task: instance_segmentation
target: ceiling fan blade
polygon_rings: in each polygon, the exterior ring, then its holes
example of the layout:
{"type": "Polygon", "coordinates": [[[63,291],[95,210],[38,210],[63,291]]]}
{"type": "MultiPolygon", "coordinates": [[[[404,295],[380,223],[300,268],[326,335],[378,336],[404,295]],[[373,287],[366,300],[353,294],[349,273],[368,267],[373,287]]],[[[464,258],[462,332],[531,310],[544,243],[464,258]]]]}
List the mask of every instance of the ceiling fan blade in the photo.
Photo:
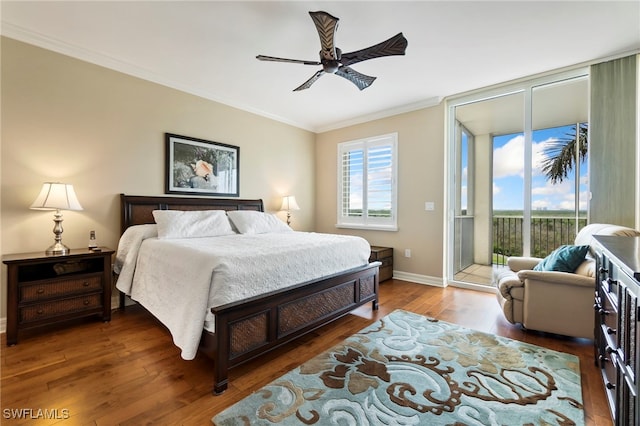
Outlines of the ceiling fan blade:
{"type": "Polygon", "coordinates": [[[321,62],[317,61],[298,60],[294,59],[281,58],[269,56],[261,55],[257,55],[256,57],[258,60],[265,61],[285,62],[292,63],[297,63],[307,65],[321,65],[321,62]]]}
{"type": "Polygon", "coordinates": [[[353,83],[361,90],[362,90],[370,86],[376,79],[376,77],[365,75],[358,72],[349,67],[345,66],[341,66],[335,73],[335,74],[347,79],[353,83]]]}
{"type": "Polygon", "coordinates": [[[320,70],[317,72],[309,79],[304,83],[298,87],[293,90],[295,91],[300,91],[306,89],[307,89],[325,73],[323,70],[320,70]]]}
{"type": "Polygon", "coordinates": [[[321,57],[327,59],[337,59],[334,40],[337,29],[339,18],[337,18],[324,11],[320,11],[316,12],[309,12],[318,32],[321,44],[321,57]]]}
{"type": "Polygon", "coordinates": [[[399,33],[389,39],[378,44],[361,50],[342,54],[340,62],[344,66],[352,65],[352,64],[370,59],[387,56],[400,55],[404,55],[408,44],[407,40],[402,33],[399,33]]]}

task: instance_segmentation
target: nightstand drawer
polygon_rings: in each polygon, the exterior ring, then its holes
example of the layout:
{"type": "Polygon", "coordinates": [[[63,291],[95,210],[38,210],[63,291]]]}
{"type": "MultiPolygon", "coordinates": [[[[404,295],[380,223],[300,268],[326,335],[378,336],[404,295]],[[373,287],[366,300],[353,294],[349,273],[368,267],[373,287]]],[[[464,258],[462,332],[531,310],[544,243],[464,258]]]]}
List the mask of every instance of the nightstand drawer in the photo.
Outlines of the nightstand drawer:
{"type": "Polygon", "coordinates": [[[370,262],[375,261],[383,261],[383,259],[391,259],[392,261],[393,255],[393,249],[388,247],[371,246],[371,254],[369,260],[370,262]]]}
{"type": "Polygon", "coordinates": [[[74,276],[67,279],[58,279],[46,280],[31,284],[21,285],[19,292],[19,298],[18,302],[21,304],[26,302],[39,301],[62,296],[98,291],[102,290],[102,274],[93,274],[82,276],[74,276]]]}
{"type": "Polygon", "coordinates": [[[62,300],[58,300],[44,303],[39,303],[32,305],[23,307],[19,309],[19,323],[21,324],[38,321],[62,315],[90,310],[102,307],[102,293],[96,293],[62,300]]]}
{"type": "Polygon", "coordinates": [[[379,281],[381,282],[392,278],[393,274],[393,248],[389,247],[371,246],[371,252],[369,262],[377,261],[382,263],[379,269],[379,281]]]}

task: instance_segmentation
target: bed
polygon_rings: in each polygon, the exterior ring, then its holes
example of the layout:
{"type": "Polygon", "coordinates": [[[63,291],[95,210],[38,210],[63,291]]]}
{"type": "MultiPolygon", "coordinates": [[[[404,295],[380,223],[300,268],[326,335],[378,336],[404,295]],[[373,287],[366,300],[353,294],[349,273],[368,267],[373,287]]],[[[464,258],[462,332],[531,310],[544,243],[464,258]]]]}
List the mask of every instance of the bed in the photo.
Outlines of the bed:
{"type": "MultiPolygon", "coordinates": [[[[373,311],[378,309],[379,262],[369,262],[365,260],[363,264],[326,275],[289,283],[283,288],[279,288],[209,307],[207,314],[216,320],[213,327],[207,327],[196,321],[199,337],[196,349],[213,359],[213,394],[221,394],[228,387],[228,370],[257,357],[345,315],[354,309],[371,302],[373,311]]],[[[200,211],[223,210],[229,214],[245,214],[236,212],[265,212],[262,200],[149,196],[136,196],[121,194],[121,229],[123,236],[155,223],[154,210],[200,211]]],[[[116,285],[120,291],[120,308],[124,309],[125,292],[130,296],[131,290],[119,275],[116,285]]],[[[154,247],[151,252],[161,254],[164,249],[153,237],[140,247],[154,247]]],[[[292,240],[303,233],[291,232],[282,236],[292,240]]],[[[144,270],[139,263],[132,270],[141,275],[144,270]]],[[[162,294],[154,292],[150,299],[162,300],[162,294]]],[[[216,240],[217,245],[233,236],[223,236],[216,240]]],[[[136,300],[149,311],[152,303],[145,307],[145,301],[136,300]]],[[[200,254],[201,248],[194,248],[195,257],[200,254]]],[[[182,277],[165,278],[168,281],[182,279],[182,277]]],[[[161,322],[167,326],[164,320],[159,318],[161,322]]],[[[322,265],[316,264],[320,271],[322,265]]]]}

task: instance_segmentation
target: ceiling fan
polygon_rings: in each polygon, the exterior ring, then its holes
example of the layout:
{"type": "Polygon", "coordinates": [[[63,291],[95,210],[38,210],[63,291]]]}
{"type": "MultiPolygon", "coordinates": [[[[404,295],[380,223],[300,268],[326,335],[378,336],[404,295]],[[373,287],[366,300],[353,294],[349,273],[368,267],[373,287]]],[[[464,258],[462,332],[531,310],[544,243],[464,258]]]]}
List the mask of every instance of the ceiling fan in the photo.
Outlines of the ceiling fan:
{"type": "Polygon", "coordinates": [[[370,86],[376,78],[362,74],[352,69],[350,65],[363,61],[380,57],[396,55],[404,55],[408,43],[403,34],[399,33],[385,41],[370,47],[353,52],[345,53],[335,46],[334,39],[339,19],[322,10],[317,12],[309,12],[319,34],[321,45],[321,49],[319,53],[320,61],[313,61],[290,59],[259,55],[255,58],[264,61],[287,62],[308,65],[322,65],[322,69],[318,71],[308,80],[293,91],[298,91],[307,89],[325,73],[332,73],[347,79],[353,83],[361,90],[370,86]]]}

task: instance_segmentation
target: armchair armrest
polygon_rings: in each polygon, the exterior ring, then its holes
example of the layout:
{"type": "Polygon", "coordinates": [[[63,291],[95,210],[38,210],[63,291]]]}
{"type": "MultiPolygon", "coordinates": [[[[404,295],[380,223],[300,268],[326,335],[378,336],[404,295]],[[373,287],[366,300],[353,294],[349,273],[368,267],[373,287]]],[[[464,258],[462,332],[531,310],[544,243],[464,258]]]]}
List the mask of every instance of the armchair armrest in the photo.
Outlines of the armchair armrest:
{"type": "Polygon", "coordinates": [[[542,258],[532,257],[524,257],[512,256],[507,259],[507,265],[512,271],[517,272],[523,270],[530,270],[543,260],[542,258]]]}
{"type": "Polygon", "coordinates": [[[544,271],[522,270],[517,273],[517,276],[524,282],[525,280],[545,282],[552,283],[558,285],[564,285],[586,287],[595,287],[595,281],[594,277],[591,277],[573,273],[553,271],[544,271]]]}
{"type": "Polygon", "coordinates": [[[505,298],[510,299],[511,297],[511,290],[514,288],[522,288],[524,284],[516,273],[511,270],[507,268],[503,268],[496,271],[494,277],[494,282],[500,294],[505,298]]]}

